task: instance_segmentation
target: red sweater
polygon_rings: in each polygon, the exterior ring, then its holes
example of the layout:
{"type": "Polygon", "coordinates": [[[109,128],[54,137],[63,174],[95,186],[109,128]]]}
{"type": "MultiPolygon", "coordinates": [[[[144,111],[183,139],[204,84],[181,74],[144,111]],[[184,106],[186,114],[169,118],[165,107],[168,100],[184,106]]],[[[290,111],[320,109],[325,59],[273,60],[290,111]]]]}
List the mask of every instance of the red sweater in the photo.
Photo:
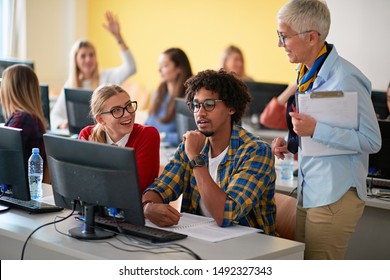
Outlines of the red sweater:
{"type": "MultiPolygon", "coordinates": [[[[154,179],[158,177],[159,173],[160,159],[160,137],[158,132],[156,128],[151,126],[146,126],[135,123],[133,129],[127,142],[126,147],[134,148],[135,152],[141,195],[147,187],[153,183],[154,179]]],[[[89,139],[90,136],[95,125],[85,127],[79,134],[79,139],[89,139]]]]}

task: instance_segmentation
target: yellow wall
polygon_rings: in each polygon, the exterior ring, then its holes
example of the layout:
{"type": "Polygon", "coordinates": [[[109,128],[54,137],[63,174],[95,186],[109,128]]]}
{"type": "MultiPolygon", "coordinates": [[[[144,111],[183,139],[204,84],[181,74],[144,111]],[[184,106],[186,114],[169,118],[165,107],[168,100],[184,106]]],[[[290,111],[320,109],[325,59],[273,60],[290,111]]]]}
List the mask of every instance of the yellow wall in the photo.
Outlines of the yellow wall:
{"type": "Polygon", "coordinates": [[[118,65],[120,61],[117,44],[111,35],[102,28],[105,10],[109,10],[118,15],[121,24],[122,34],[134,55],[137,63],[138,72],[129,81],[138,82],[150,89],[154,89],[159,83],[158,65],[157,61],[160,53],[171,47],[181,47],[189,57],[194,73],[207,69],[214,69],[218,67],[222,50],[230,44],[235,44],[243,50],[246,61],[246,68],[247,74],[260,81],[281,82],[291,83],[295,78],[295,66],[289,63],[283,48],[278,48],[276,31],[277,27],[276,13],[286,0],[180,0],[88,0],[88,37],[96,46],[98,55],[99,67],[104,68],[118,65]]]}

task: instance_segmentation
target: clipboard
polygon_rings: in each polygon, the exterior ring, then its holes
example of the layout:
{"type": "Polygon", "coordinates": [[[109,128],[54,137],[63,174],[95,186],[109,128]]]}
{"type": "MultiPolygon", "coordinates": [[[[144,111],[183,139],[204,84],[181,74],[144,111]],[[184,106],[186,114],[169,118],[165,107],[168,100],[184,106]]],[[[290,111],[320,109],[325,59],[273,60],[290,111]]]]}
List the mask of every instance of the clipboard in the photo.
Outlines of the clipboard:
{"type": "MultiPolygon", "coordinates": [[[[357,129],[358,125],[358,116],[357,112],[358,107],[357,92],[327,91],[322,92],[314,92],[310,94],[298,94],[299,112],[300,113],[309,115],[318,121],[327,124],[331,126],[350,129],[357,129]]],[[[301,151],[303,156],[321,156],[345,154],[356,154],[358,151],[345,150],[328,146],[318,142],[313,141],[311,137],[301,137],[301,151]]]]}

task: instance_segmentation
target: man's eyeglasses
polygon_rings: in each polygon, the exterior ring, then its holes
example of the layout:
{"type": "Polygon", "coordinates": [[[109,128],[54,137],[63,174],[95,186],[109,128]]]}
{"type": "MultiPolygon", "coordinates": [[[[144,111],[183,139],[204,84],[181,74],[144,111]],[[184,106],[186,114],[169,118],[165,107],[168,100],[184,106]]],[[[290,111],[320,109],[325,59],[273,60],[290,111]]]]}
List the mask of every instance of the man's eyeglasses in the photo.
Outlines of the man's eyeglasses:
{"type": "MultiPolygon", "coordinates": [[[[286,39],[291,38],[295,36],[311,32],[315,31],[314,30],[310,30],[294,34],[295,35],[282,35],[277,29],[277,33],[279,40],[283,47],[285,47],[285,41],[286,39]]],[[[320,33],[317,32],[319,36],[320,36],[320,33]]]]}
{"type": "Polygon", "coordinates": [[[204,110],[209,112],[213,110],[215,107],[217,102],[223,101],[224,100],[212,99],[207,99],[202,102],[197,102],[193,101],[187,102],[187,105],[190,111],[194,113],[197,113],[200,109],[201,105],[202,106],[204,110]]]}
{"type": "Polygon", "coordinates": [[[100,115],[105,114],[111,114],[114,118],[118,119],[124,116],[125,110],[129,113],[135,113],[137,109],[137,101],[132,101],[127,104],[127,105],[123,107],[117,106],[113,108],[109,111],[100,113],[100,115]]]}

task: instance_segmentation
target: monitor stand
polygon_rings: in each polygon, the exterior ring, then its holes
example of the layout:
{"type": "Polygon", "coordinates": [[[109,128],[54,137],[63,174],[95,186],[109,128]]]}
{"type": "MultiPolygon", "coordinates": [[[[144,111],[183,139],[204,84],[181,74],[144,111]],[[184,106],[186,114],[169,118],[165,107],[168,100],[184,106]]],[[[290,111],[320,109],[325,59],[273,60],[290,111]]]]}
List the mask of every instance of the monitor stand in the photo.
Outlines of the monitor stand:
{"type": "Polygon", "coordinates": [[[69,230],[69,234],[73,237],[77,239],[92,240],[97,240],[110,238],[116,235],[116,233],[103,230],[95,227],[95,205],[91,205],[87,204],[85,205],[84,206],[84,220],[83,224],[79,227],[76,227],[69,230]]]}

